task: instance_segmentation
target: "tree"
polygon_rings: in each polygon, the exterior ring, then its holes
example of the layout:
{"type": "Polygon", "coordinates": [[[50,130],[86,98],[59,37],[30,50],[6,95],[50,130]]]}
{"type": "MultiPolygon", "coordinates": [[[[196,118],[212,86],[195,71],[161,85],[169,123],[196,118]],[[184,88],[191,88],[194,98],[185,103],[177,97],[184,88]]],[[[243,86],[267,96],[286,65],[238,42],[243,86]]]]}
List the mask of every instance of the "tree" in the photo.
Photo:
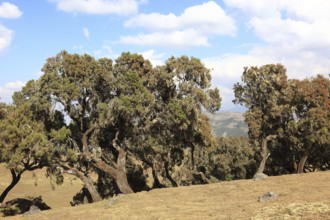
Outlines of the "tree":
{"type": "Polygon", "coordinates": [[[291,101],[292,93],[290,89],[286,74],[286,70],[284,66],[280,64],[275,65],[271,64],[258,67],[245,68],[242,77],[242,83],[235,83],[234,88],[235,96],[234,103],[243,105],[248,109],[244,116],[249,129],[249,137],[254,144],[261,146],[261,153],[262,159],[257,173],[261,173],[264,172],[266,161],[270,154],[267,145],[270,141],[278,138],[279,130],[285,128],[288,121],[292,119],[291,101]]]}
{"type": "Polygon", "coordinates": [[[209,121],[202,111],[216,112],[220,107],[221,99],[218,89],[210,89],[210,82],[211,78],[210,71],[196,58],[189,58],[184,56],[179,58],[172,57],[168,59],[165,65],[154,69],[154,72],[149,77],[148,84],[149,90],[153,93],[156,100],[154,109],[155,109],[146,127],[149,133],[149,138],[142,145],[144,148],[139,155],[145,163],[152,167],[154,176],[159,185],[163,185],[159,179],[162,178],[163,182],[169,181],[172,186],[184,185],[188,184],[186,180],[181,180],[177,172],[185,172],[185,175],[193,176],[196,172],[197,150],[204,147],[211,146],[214,142],[209,121]],[[185,158],[186,164],[182,163],[185,158]],[[188,150],[191,153],[185,154],[188,150]]]}
{"type": "Polygon", "coordinates": [[[62,51],[54,57],[48,59],[42,69],[45,74],[38,81],[31,81],[19,92],[14,95],[15,103],[33,102],[30,109],[36,117],[43,121],[45,128],[56,144],[57,154],[56,164],[65,171],[75,175],[84,181],[94,201],[101,197],[88,173],[93,172],[99,173],[99,178],[113,178],[120,193],[132,193],[133,191],[127,177],[127,161],[146,165],[152,168],[155,174],[153,181],[157,182],[157,170],[154,163],[161,162],[166,179],[171,179],[170,172],[171,153],[176,149],[203,147],[209,145],[212,139],[211,130],[202,128],[210,128],[208,121],[203,117],[202,110],[215,111],[219,109],[221,98],[217,89],[210,89],[210,76],[209,71],[198,59],[185,57],[169,59],[166,65],[153,68],[149,61],[144,59],[140,54],[123,53],[114,63],[109,59],[104,58],[97,60],[87,54],[83,55],[72,54],[62,51]]]}
{"type": "Polygon", "coordinates": [[[329,164],[329,154],[330,134],[330,79],[323,76],[319,75],[313,78],[302,80],[292,80],[291,83],[292,90],[294,91],[293,102],[295,119],[291,121],[287,135],[293,137],[289,140],[293,145],[293,151],[297,159],[299,159],[299,163],[297,167],[297,172],[300,173],[304,171],[305,164],[308,158],[310,158],[312,166],[321,167],[326,164],[329,164]]]}
{"type": "Polygon", "coordinates": [[[2,203],[8,194],[20,180],[22,174],[26,171],[32,171],[36,169],[40,169],[48,165],[54,152],[52,143],[49,140],[44,131],[44,124],[34,120],[27,103],[24,105],[19,106],[11,105],[6,105],[2,103],[0,105],[0,162],[5,164],[10,171],[12,176],[12,180],[8,187],[0,194],[0,203],[2,203]]]}
{"type": "MultiPolygon", "coordinates": [[[[77,154],[79,164],[76,170],[87,174],[93,168],[99,169],[107,173],[114,178],[121,193],[131,193],[133,192],[128,184],[125,170],[126,154],[119,142],[120,136],[120,130],[115,130],[107,135],[111,138],[104,138],[103,147],[107,149],[110,153],[114,155],[115,164],[106,163],[103,159],[92,153],[92,151],[97,150],[101,145],[99,141],[93,138],[96,131],[113,123],[113,121],[99,121],[99,111],[102,111],[102,106],[106,105],[112,100],[119,96],[117,88],[119,88],[121,82],[115,78],[112,69],[112,61],[108,59],[104,59],[96,60],[88,55],[72,55],[64,51],[52,58],[49,58],[43,68],[44,74],[40,79],[40,90],[43,95],[47,97],[47,100],[55,109],[57,105],[70,122],[69,128],[71,135],[71,139],[74,143],[73,147],[77,154]]],[[[85,185],[90,186],[89,190],[91,194],[92,185],[85,180],[85,185]]],[[[79,174],[80,177],[86,179],[84,175],[79,174]]],[[[97,195],[91,195],[97,198],[97,195]]]]}

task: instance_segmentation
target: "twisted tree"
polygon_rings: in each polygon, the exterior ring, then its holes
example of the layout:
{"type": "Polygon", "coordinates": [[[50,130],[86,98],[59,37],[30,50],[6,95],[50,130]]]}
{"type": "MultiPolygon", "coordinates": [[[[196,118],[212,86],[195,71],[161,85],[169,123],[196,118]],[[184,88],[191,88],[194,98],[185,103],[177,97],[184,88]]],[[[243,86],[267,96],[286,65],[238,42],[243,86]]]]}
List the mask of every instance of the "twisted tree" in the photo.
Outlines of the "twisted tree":
{"type": "Polygon", "coordinates": [[[275,65],[271,64],[258,67],[245,68],[242,77],[242,83],[236,83],[234,86],[235,98],[234,103],[243,105],[248,109],[245,115],[245,120],[247,123],[249,130],[249,137],[253,144],[257,146],[261,146],[261,154],[262,158],[257,173],[263,173],[266,165],[266,161],[270,155],[268,145],[271,140],[277,139],[280,129],[285,128],[288,121],[292,119],[291,101],[292,93],[290,89],[286,74],[286,70],[284,66],[280,64],[275,65]]]}
{"type": "Polygon", "coordinates": [[[88,55],[69,54],[65,50],[53,57],[49,58],[43,68],[44,75],[37,81],[30,81],[22,90],[14,95],[15,104],[31,103],[30,109],[33,113],[34,117],[42,121],[49,137],[56,146],[56,157],[52,167],[61,167],[63,171],[79,177],[85,184],[94,201],[98,200],[104,196],[89,177],[89,172],[95,172],[99,174],[99,178],[111,178],[115,183],[117,190],[122,193],[133,193],[132,184],[128,180],[127,162],[138,164],[143,164],[143,168],[148,167],[153,170],[154,188],[163,184],[157,179],[161,176],[175,185],[180,185],[171,175],[171,169],[175,164],[173,157],[177,149],[191,149],[191,171],[195,170],[194,149],[211,145],[213,140],[209,123],[203,115],[202,110],[214,112],[220,108],[221,98],[217,89],[210,89],[210,72],[198,59],[185,57],[177,58],[171,57],[164,66],[152,67],[151,63],[140,55],[127,53],[123,53],[113,64],[112,60],[105,58],[97,60],[88,55]]]}
{"type": "Polygon", "coordinates": [[[12,178],[11,182],[0,195],[0,204],[4,201],[9,192],[13,189],[20,180],[22,174],[26,171],[32,171],[36,169],[40,169],[48,165],[52,158],[54,152],[53,145],[46,135],[45,132],[43,123],[34,120],[31,111],[30,112],[28,103],[19,106],[11,105],[7,105],[0,103],[0,162],[5,164],[8,169],[10,170],[12,178]]]}

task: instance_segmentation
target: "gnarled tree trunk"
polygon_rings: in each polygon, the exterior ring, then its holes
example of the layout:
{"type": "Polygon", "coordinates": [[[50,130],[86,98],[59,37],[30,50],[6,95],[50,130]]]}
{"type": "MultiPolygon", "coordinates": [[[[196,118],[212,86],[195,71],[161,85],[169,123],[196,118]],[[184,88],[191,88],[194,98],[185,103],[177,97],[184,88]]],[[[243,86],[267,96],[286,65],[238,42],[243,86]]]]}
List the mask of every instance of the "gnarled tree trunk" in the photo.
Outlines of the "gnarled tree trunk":
{"type": "Polygon", "coordinates": [[[126,169],[126,151],[119,146],[117,142],[118,140],[119,132],[116,133],[116,137],[115,138],[112,142],[113,147],[118,151],[118,155],[115,168],[112,166],[106,163],[101,159],[90,153],[88,149],[88,143],[87,139],[89,135],[93,130],[92,126],[91,128],[86,131],[82,138],[83,147],[84,155],[92,160],[92,164],[97,168],[110,175],[115,181],[120,191],[124,194],[134,193],[134,192],[128,183],[126,169]]]}
{"type": "Polygon", "coordinates": [[[118,151],[118,154],[115,168],[110,165],[106,163],[101,159],[94,157],[96,156],[90,155],[94,163],[92,164],[99,169],[110,175],[115,181],[120,191],[124,194],[135,193],[129,185],[127,178],[126,165],[126,151],[120,147],[118,143],[117,144],[119,134],[117,131],[116,137],[113,141],[112,143],[114,148],[118,151]]]}
{"type": "Polygon", "coordinates": [[[117,161],[117,165],[115,169],[110,165],[99,159],[93,157],[93,165],[97,168],[110,175],[115,181],[120,191],[124,194],[134,193],[134,192],[131,188],[128,183],[126,170],[125,165],[126,167],[126,157],[125,159],[121,158],[126,156],[126,155],[125,151],[119,153],[117,161]]]}
{"type": "Polygon", "coordinates": [[[124,149],[118,148],[118,155],[116,167],[116,176],[115,180],[120,191],[125,194],[134,193],[134,192],[131,188],[128,183],[126,169],[126,153],[124,149]]]}
{"type": "Polygon", "coordinates": [[[10,186],[9,184],[5,190],[4,190],[0,196],[0,207],[1,205],[1,204],[4,200],[8,194],[16,185],[19,181],[21,177],[21,173],[15,173],[17,172],[13,169],[10,169],[12,177],[12,182],[11,180],[10,186]]]}
{"type": "Polygon", "coordinates": [[[267,137],[263,139],[262,144],[262,149],[261,156],[262,154],[262,159],[260,163],[259,167],[257,171],[257,173],[263,173],[265,168],[266,162],[268,158],[270,155],[270,153],[269,153],[267,145],[268,141],[269,141],[277,137],[277,135],[268,135],[267,137]]]}

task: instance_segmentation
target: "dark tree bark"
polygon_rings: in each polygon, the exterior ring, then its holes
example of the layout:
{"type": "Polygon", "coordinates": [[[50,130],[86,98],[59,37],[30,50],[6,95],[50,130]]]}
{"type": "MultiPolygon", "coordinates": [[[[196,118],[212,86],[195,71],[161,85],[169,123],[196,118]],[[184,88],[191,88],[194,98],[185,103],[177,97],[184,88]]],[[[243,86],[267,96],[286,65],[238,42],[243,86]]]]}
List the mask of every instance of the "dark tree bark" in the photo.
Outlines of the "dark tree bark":
{"type": "Polygon", "coordinates": [[[196,169],[195,160],[194,156],[195,148],[195,144],[193,143],[191,143],[191,162],[192,166],[191,169],[195,171],[196,169]]]}
{"type": "Polygon", "coordinates": [[[270,153],[269,153],[267,145],[268,141],[269,141],[277,137],[277,135],[268,135],[267,137],[262,140],[262,149],[261,156],[262,154],[262,159],[259,166],[257,173],[263,173],[265,168],[266,162],[268,158],[270,155],[270,153]]]}
{"type": "Polygon", "coordinates": [[[21,173],[15,173],[17,172],[13,169],[10,169],[12,177],[12,180],[9,186],[4,190],[0,196],[0,204],[2,203],[8,194],[16,185],[19,181],[21,177],[21,173]]]}
{"type": "Polygon", "coordinates": [[[116,169],[102,160],[92,155],[93,165],[97,168],[103,171],[111,176],[115,181],[117,185],[119,190],[124,194],[134,193],[134,192],[129,185],[127,178],[126,167],[126,151],[120,148],[118,150],[118,156],[116,165],[116,169]]]}
{"type": "Polygon", "coordinates": [[[95,127],[90,127],[84,134],[82,138],[83,149],[84,155],[92,160],[92,164],[97,168],[109,174],[115,181],[117,185],[119,190],[124,194],[134,193],[134,192],[128,183],[126,169],[126,151],[120,147],[118,143],[117,144],[119,133],[119,132],[116,133],[116,137],[115,138],[112,142],[113,147],[117,150],[118,154],[118,155],[115,168],[112,166],[106,163],[101,159],[96,157],[96,156],[91,154],[88,148],[88,136],[93,132],[94,128],[95,127]]]}
{"type": "Polygon", "coordinates": [[[93,164],[95,167],[109,174],[115,181],[117,185],[119,190],[124,194],[129,194],[134,192],[131,187],[130,187],[127,179],[126,164],[126,151],[117,143],[118,139],[119,132],[117,132],[115,138],[112,142],[113,147],[117,150],[118,154],[116,163],[115,168],[112,166],[106,163],[101,159],[98,158],[93,155],[90,154],[91,159],[92,157],[93,164]]]}
{"type": "Polygon", "coordinates": [[[4,200],[8,194],[17,184],[20,180],[21,179],[21,175],[26,171],[34,171],[34,170],[43,168],[45,164],[41,162],[33,165],[29,164],[29,161],[25,163],[23,162],[22,164],[24,168],[19,172],[18,172],[14,169],[10,169],[10,170],[12,177],[12,181],[8,187],[4,190],[0,196],[0,207],[1,205],[1,204],[4,200]]]}
{"type": "Polygon", "coordinates": [[[165,185],[161,183],[157,175],[157,172],[154,166],[152,166],[152,173],[154,181],[153,186],[153,188],[164,188],[165,186],[165,185]]]}

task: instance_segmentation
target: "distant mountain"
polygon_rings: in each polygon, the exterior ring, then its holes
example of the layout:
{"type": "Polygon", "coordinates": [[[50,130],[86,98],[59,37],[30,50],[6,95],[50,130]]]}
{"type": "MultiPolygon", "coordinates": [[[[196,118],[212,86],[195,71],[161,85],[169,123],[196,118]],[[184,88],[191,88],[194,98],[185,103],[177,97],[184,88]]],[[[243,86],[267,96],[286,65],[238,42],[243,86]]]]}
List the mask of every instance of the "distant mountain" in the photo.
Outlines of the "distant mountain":
{"type": "Polygon", "coordinates": [[[212,126],[214,134],[218,137],[231,136],[247,136],[248,134],[248,128],[244,120],[244,113],[242,112],[219,112],[217,113],[211,114],[207,114],[210,119],[210,122],[212,126]]]}

